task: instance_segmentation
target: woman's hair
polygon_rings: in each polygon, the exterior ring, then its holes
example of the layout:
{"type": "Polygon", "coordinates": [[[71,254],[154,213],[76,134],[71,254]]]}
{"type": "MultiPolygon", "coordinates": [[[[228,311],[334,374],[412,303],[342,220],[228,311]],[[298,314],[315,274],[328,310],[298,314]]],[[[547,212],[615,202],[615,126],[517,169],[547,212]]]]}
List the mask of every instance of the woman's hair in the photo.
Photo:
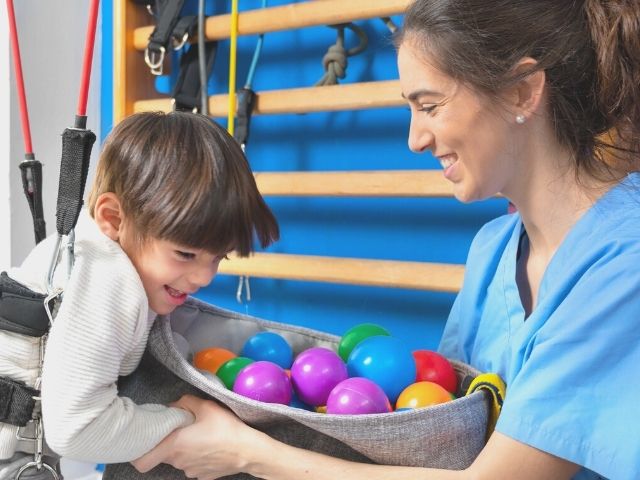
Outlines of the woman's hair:
{"type": "Polygon", "coordinates": [[[208,118],[198,114],[179,112],[148,112],[131,115],[115,126],[104,144],[89,199],[89,209],[92,217],[98,195],[110,191],[118,196],[126,219],[140,241],[153,238],[171,241],[178,244],[215,253],[224,253],[233,249],[244,257],[253,251],[254,234],[263,248],[279,238],[277,221],[259,193],[248,162],[239,145],[225,130],[208,118]]]}
{"type": "Polygon", "coordinates": [[[536,70],[545,70],[551,119],[558,141],[573,152],[578,168],[595,175],[614,158],[616,170],[629,171],[638,169],[640,143],[640,3],[635,0],[417,0],[405,12],[403,29],[395,40],[397,47],[405,40],[421,49],[435,67],[478,92],[492,98],[497,98],[500,92],[536,70]],[[534,70],[518,75],[514,74],[514,67],[524,56],[537,60],[534,70]]]}

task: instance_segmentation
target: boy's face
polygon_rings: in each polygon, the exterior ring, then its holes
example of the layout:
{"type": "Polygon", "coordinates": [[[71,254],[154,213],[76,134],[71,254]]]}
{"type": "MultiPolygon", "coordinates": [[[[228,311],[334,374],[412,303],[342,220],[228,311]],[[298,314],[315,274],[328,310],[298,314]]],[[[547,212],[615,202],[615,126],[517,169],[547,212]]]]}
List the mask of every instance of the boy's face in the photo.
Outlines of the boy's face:
{"type": "Polygon", "coordinates": [[[140,246],[124,236],[120,238],[120,244],[133,263],[142,281],[149,303],[150,308],[156,313],[162,315],[168,314],[185,302],[188,295],[193,295],[202,287],[208,285],[213,279],[217,271],[219,263],[226,255],[214,255],[205,251],[180,246],[166,240],[148,239],[140,246]]]}

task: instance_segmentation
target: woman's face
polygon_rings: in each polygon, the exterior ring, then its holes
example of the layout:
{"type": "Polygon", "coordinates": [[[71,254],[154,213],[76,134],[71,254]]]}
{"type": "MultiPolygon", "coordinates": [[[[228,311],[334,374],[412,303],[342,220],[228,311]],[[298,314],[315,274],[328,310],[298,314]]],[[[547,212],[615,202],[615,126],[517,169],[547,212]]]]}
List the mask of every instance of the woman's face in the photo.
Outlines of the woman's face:
{"type": "Polygon", "coordinates": [[[504,191],[513,175],[515,166],[513,138],[510,134],[514,122],[508,122],[499,105],[491,105],[490,101],[457,82],[428,63],[428,58],[417,50],[411,41],[406,41],[399,47],[398,64],[402,94],[410,102],[411,120],[408,143],[411,150],[418,153],[429,151],[439,160],[444,170],[444,176],[453,184],[455,197],[464,202],[483,199],[504,191]]]}

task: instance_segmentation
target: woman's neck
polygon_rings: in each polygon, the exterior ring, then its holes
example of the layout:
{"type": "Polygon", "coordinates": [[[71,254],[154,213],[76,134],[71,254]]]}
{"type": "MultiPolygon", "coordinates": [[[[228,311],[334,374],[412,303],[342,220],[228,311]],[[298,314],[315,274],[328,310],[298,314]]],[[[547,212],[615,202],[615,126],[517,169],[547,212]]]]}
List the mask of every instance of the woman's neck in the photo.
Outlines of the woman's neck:
{"type": "Polygon", "coordinates": [[[528,236],[530,256],[548,262],[578,219],[616,182],[606,182],[600,181],[585,173],[577,174],[573,155],[557,143],[547,140],[528,145],[526,158],[520,159],[520,171],[518,177],[504,194],[514,203],[520,214],[528,236]]]}

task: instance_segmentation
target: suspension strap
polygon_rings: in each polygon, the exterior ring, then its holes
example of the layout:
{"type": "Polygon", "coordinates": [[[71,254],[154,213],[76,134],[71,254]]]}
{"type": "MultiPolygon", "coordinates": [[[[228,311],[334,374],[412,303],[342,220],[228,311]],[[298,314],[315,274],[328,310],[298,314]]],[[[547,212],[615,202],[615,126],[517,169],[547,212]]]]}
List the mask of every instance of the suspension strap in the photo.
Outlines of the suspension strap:
{"type": "Polygon", "coordinates": [[[32,216],[35,239],[36,244],[46,237],[46,226],[44,218],[42,203],[42,164],[36,160],[33,152],[29,118],[25,91],[15,13],[12,0],[7,0],[7,6],[9,21],[11,43],[19,102],[19,106],[25,151],[25,159],[20,165],[23,188],[32,216]]]}
{"type": "MultiPolygon", "coordinates": [[[[173,90],[172,95],[174,103],[174,110],[199,112],[201,89],[199,62],[199,48],[198,44],[194,44],[189,47],[187,52],[181,56],[179,75],[173,90]]],[[[215,62],[218,42],[215,41],[205,42],[206,75],[207,79],[211,75],[215,62]]]]}
{"type": "MultiPolygon", "coordinates": [[[[145,61],[154,75],[162,75],[164,58],[175,28],[180,18],[180,13],[184,4],[184,0],[155,0],[155,2],[147,2],[148,8],[153,14],[156,20],[156,25],[149,38],[148,46],[145,51],[145,61]]],[[[184,44],[181,39],[178,49],[184,44]]]]}

